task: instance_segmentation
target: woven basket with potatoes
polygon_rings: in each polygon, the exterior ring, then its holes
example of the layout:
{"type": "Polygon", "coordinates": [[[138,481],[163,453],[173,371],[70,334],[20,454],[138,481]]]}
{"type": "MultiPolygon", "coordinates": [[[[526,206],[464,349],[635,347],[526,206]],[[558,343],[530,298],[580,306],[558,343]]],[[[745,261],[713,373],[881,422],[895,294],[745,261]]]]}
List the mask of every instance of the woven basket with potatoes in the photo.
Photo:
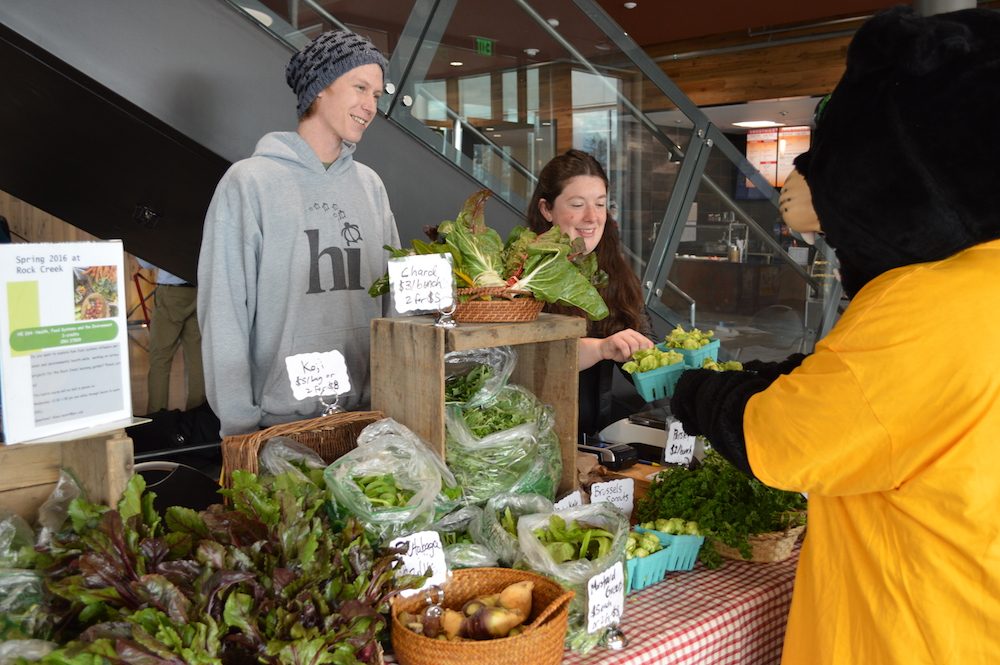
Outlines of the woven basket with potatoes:
{"type": "Polygon", "coordinates": [[[456,569],[444,589],[444,598],[439,619],[426,619],[427,597],[424,593],[393,602],[391,633],[395,657],[401,665],[515,665],[529,662],[536,665],[559,664],[563,658],[569,603],[574,594],[550,579],[529,571],[497,568],[456,569]]]}

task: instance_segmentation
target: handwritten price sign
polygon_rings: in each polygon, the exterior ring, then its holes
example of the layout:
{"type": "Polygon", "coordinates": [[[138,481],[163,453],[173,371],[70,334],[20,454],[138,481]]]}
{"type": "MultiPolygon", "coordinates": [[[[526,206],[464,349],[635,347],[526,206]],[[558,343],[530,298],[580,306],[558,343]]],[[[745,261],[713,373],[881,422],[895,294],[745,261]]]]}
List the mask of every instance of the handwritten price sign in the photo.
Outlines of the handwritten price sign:
{"type": "Polygon", "coordinates": [[[400,572],[404,574],[425,575],[429,569],[431,573],[421,588],[401,591],[402,596],[410,596],[432,585],[442,586],[447,580],[448,570],[444,555],[443,546],[439,534],[435,531],[423,531],[395,539],[389,544],[393,547],[406,544],[407,552],[401,556],[400,572]]]}
{"type": "Polygon", "coordinates": [[[394,306],[397,312],[448,310],[453,305],[454,279],[452,268],[452,258],[450,254],[427,254],[390,259],[388,263],[388,271],[394,306]]]}
{"type": "Polygon", "coordinates": [[[689,465],[694,457],[696,437],[688,435],[679,421],[673,419],[669,424],[667,431],[667,441],[664,450],[664,456],[663,460],[666,464],[689,465]]]}
{"type": "Polygon", "coordinates": [[[593,633],[609,626],[616,625],[620,622],[624,607],[624,593],[625,581],[622,561],[618,561],[610,568],[596,575],[588,580],[588,632],[593,633]]]}
{"type": "Polygon", "coordinates": [[[308,398],[343,394],[352,390],[344,356],[340,351],[334,350],[327,352],[299,354],[285,358],[286,367],[293,395],[297,400],[303,400],[308,398]]]}

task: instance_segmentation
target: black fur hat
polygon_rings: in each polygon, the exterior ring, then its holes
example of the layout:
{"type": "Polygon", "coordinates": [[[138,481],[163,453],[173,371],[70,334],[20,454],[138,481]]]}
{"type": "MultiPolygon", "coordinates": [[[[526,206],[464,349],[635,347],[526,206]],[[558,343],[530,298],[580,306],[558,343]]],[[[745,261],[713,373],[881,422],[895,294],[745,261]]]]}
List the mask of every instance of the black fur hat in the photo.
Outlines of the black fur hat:
{"type": "Polygon", "coordinates": [[[845,74],[819,113],[810,151],[796,159],[796,166],[809,183],[814,206],[827,240],[837,250],[845,292],[853,295],[871,279],[892,268],[944,258],[973,245],[1000,237],[1000,13],[976,8],[921,18],[908,8],[900,7],[875,15],[859,29],[849,47],[845,74]]]}

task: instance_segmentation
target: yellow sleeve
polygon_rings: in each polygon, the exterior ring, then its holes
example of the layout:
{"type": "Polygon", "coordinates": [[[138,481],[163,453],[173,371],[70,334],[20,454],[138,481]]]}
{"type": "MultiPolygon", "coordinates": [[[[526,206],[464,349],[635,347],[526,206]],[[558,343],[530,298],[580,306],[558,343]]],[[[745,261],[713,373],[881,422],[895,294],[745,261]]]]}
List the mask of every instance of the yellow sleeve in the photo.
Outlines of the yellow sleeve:
{"type": "Polygon", "coordinates": [[[744,430],[748,459],[755,475],[766,484],[783,489],[829,495],[845,495],[885,490],[893,487],[890,436],[875,416],[850,367],[833,351],[821,344],[795,371],[779,378],[766,389],[749,400],[744,416],[744,430]]]}

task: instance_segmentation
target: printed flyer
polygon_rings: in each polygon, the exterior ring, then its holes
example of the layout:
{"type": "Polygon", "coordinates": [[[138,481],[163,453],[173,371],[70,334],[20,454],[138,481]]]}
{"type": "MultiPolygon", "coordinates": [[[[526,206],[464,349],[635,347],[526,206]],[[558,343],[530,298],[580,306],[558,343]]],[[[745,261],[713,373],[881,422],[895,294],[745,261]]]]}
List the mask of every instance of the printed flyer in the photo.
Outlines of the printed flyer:
{"type": "Polygon", "coordinates": [[[5,443],[27,442],[131,419],[132,413],[125,303],[124,253],[121,241],[60,243],[25,243],[0,245],[0,383],[5,443]]]}

